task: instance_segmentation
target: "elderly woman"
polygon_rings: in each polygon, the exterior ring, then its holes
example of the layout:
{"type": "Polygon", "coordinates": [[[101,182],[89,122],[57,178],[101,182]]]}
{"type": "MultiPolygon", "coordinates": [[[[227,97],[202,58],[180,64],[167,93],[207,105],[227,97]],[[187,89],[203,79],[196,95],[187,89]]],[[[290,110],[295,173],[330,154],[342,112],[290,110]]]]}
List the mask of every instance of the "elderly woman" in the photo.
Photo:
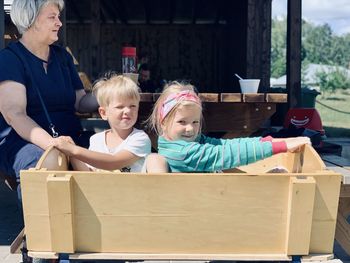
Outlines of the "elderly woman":
{"type": "Polygon", "coordinates": [[[11,18],[22,37],[16,42],[11,44],[0,52],[0,172],[19,178],[20,169],[27,169],[35,165],[45,149],[54,144],[57,134],[71,136],[77,144],[84,146],[88,145],[88,137],[84,143],[79,135],[81,130],[80,122],[75,115],[76,111],[84,112],[96,110],[98,106],[94,97],[85,93],[81,82],[74,66],[72,58],[63,48],[53,45],[58,39],[58,32],[62,24],[60,20],[60,12],[64,6],[63,0],[13,0],[11,12],[11,18]]]}

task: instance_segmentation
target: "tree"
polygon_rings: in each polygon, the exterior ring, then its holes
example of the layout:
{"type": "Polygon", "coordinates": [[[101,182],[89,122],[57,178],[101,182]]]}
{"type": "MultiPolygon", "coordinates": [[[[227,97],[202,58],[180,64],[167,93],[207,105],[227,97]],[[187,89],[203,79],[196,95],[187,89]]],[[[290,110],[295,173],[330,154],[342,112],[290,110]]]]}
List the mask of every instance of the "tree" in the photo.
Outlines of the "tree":
{"type": "MultiPolygon", "coordinates": [[[[318,25],[313,24],[304,20],[302,22],[302,45],[301,49],[302,69],[302,81],[304,77],[306,68],[309,63],[321,64],[338,66],[342,66],[346,68],[350,68],[350,34],[339,36],[333,34],[332,30],[328,24],[318,25]]],[[[271,58],[271,77],[277,78],[286,74],[286,38],[287,20],[285,16],[281,19],[272,19],[271,58]]],[[[337,71],[329,75],[321,71],[318,75],[321,88],[328,91],[332,91],[336,88],[350,88],[346,73],[337,71]]]]}
{"type": "Polygon", "coordinates": [[[275,78],[277,78],[285,74],[286,72],[286,19],[285,16],[282,20],[278,20],[276,19],[272,20],[272,31],[271,52],[271,76],[275,78]]]}

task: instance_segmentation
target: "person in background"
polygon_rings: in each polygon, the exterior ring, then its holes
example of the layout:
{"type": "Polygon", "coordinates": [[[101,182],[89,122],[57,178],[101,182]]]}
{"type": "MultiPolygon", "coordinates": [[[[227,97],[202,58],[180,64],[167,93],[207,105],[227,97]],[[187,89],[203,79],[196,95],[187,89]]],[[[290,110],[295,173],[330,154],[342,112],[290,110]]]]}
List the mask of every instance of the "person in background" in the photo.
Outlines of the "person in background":
{"type": "Polygon", "coordinates": [[[139,75],[138,82],[139,80],[139,86],[142,92],[148,92],[152,93],[160,91],[159,90],[159,88],[155,81],[154,82],[151,78],[151,70],[148,64],[141,64],[138,71],[139,75]]]}
{"type": "Polygon", "coordinates": [[[60,13],[64,7],[64,0],[13,0],[10,17],[21,35],[19,41],[10,43],[8,47],[0,51],[0,172],[15,178],[19,181],[20,170],[34,167],[45,149],[54,144],[58,138],[53,138],[59,135],[71,136],[77,144],[87,146],[89,138],[81,134],[82,128],[76,115],[76,111],[83,112],[92,112],[97,110],[98,105],[96,99],[90,94],[86,94],[74,65],[72,58],[66,50],[53,44],[58,40],[58,33],[62,25],[60,18],[60,13]]]}
{"type": "Polygon", "coordinates": [[[75,145],[73,141],[70,137],[61,137],[56,142],[55,146],[69,156],[71,156],[71,162],[75,170],[93,170],[100,169],[113,171],[117,169],[123,172],[138,172],[155,171],[160,162],[165,162],[165,160],[156,154],[152,154],[146,168],[145,163],[145,159],[151,152],[151,142],[148,136],[144,131],[134,128],[136,122],[138,117],[139,104],[140,100],[139,88],[130,78],[119,75],[113,73],[109,73],[97,81],[93,87],[93,91],[97,99],[100,106],[98,109],[102,119],[108,121],[110,129],[101,132],[94,135],[90,138],[90,145],[89,150],[75,145]]]}
{"type": "Polygon", "coordinates": [[[193,85],[188,85],[177,82],[173,82],[168,84],[159,98],[149,119],[149,125],[159,135],[158,140],[158,153],[166,158],[171,172],[212,172],[226,170],[239,166],[249,164],[281,152],[292,151],[296,151],[302,146],[306,144],[310,144],[310,139],[306,137],[300,137],[277,140],[271,137],[238,138],[234,139],[221,139],[211,138],[201,134],[202,118],[202,107],[200,99],[194,91],[193,85]]]}

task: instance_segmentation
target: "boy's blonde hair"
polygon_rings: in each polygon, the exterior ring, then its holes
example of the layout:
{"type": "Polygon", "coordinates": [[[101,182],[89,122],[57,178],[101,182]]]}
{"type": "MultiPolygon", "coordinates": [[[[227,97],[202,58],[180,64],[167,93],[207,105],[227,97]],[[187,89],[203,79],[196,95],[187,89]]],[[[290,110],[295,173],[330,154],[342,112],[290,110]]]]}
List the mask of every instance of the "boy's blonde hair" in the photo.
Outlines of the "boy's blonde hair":
{"type": "MultiPolygon", "coordinates": [[[[189,84],[183,83],[177,81],[173,81],[165,85],[164,89],[154,106],[151,116],[147,119],[148,128],[153,130],[159,135],[163,135],[162,125],[166,126],[173,121],[176,112],[179,107],[186,106],[194,104],[202,108],[201,104],[202,103],[198,104],[192,101],[184,100],[178,102],[169,112],[164,118],[165,119],[161,120],[160,112],[166,99],[172,94],[179,93],[183,91],[191,91],[196,93],[194,86],[189,84]]],[[[201,115],[201,120],[200,125],[203,119],[201,115]]]]}
{"type": "Polygon", "coordinates": [[[138,86],[129,78],[122,75],[119,75],[115,73],[106,73],[105,76],[99,79],[94,83],[93,88],[93,92],[98,102],[101,107],[105,107],[109,105],[111,101],[115,98],[126,99],[136,99],[139,103],[140,99],[140,90],[138,86]]]}

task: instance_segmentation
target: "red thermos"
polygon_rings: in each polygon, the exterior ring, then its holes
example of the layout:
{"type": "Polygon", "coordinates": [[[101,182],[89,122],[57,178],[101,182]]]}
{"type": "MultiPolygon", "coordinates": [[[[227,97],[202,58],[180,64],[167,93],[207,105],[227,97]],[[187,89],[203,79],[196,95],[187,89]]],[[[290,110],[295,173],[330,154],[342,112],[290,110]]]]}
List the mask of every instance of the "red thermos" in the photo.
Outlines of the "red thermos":
{"type": "Polygon", "coordinates": [[[136,47],[122,47],[122,73],[137,73],[136,54],[136,47]]]}

